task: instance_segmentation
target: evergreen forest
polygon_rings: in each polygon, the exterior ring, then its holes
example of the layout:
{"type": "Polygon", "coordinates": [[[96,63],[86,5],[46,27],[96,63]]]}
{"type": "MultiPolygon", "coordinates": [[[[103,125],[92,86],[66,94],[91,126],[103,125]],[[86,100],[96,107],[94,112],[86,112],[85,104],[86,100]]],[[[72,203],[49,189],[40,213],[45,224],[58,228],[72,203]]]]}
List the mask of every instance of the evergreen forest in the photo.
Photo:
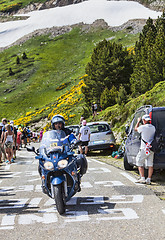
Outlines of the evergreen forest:
{"type": "Polygon", "coordinates": [[[158,83],[165,80],[165,12],[164,14],[154,22],[151,18],[149,18],[133,48],[127,49],[119,43],[115,43],[105,40],[99,43],[94,50],[91,57],[91,61],[87,64],[86,69],[85,85],[82,90],[85,97],[85,102],[86,104],[84,114],[87,114],[90,110],[92,102],[97,102],[101,109],[105,109],[116,104],[125,105],[128,101],[141,95],[150,90],[158,83]]]}

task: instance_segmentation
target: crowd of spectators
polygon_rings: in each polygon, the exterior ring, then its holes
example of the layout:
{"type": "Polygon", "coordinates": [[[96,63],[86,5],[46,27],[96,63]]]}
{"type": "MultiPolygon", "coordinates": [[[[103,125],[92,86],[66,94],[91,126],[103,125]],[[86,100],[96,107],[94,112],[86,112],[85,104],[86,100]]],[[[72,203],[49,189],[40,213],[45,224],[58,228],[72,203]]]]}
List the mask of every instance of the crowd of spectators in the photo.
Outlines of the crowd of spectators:
{"type": "Polygon", "coordinates": [[[16,126],[14,125],[14,121],[7,120],[6,118],[3,118],[0,124],[0,163],[6,162],[8,164],[14,163],[14,161],[16,158],[16,153],[17,151],[21,151],[21,148],[26,148],[26,146],[32,142],[37,142],[41,141],[43,134],[43,130],[42,128],[40,132],[34,131],[33,131],[27,126],[28,127],[20,126],[16,126]]]}

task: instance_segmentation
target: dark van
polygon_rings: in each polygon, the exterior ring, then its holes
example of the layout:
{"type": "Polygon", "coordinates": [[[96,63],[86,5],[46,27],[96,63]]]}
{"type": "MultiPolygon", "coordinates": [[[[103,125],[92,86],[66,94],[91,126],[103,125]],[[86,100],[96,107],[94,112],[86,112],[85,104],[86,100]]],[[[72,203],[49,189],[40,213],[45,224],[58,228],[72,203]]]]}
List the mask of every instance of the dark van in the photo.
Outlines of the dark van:
{"type": "MultiPolygon", "coordinates": [[[[132,121],[130,127],[126,128],[127,137],[125,145],[124,166],[125,170],[131,170],[134,168],[132,167],[136,165],[136,157],[140,147],[140,142],[141,142],[140,138],[140,134],[136,131],[134,129],[137,122],[138,118],[143,116],[145,114],[149,114],[151,119],[151,123],[156,127],[156,131],[161,134],[162,134],[163,138],[163,143],[165,143],[165,107],[153,107],[150,105],[146,105],[141,107],[135,112],[135,113],[132,121]]],[[[154,156],[154,169],[165,169],[165,148],[164,146],[160,153],[155,153],[154,156]]]]}

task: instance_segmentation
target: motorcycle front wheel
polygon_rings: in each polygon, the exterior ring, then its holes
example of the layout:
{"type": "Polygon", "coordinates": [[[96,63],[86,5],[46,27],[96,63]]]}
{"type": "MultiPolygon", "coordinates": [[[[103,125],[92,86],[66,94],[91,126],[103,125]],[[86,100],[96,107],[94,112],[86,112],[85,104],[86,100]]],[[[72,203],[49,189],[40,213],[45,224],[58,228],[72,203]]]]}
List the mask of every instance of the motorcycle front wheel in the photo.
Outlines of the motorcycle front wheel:
{"type": "Polygon", "coordinates": [[[64,188],[62,184],[58,185],[57,185],[53,187],[54,191],[54,197],[57,210],[58,211],[60,215],[64,213],[65,213],[65,197],[64,188]]]}

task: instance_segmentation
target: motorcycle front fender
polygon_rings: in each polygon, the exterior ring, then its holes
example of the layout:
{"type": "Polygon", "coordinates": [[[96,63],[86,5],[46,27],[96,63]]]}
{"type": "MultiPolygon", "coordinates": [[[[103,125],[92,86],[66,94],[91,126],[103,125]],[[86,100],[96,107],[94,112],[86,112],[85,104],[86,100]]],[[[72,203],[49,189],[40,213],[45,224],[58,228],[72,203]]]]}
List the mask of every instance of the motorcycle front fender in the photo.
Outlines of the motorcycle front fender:
{"type": "Polygon", "coordinates": [[[53,177],[51,180],[51,184],[54,185],[58,185],[65,181],[66,180],[64,175],[60,175],[62,176],[53,177]]]}

